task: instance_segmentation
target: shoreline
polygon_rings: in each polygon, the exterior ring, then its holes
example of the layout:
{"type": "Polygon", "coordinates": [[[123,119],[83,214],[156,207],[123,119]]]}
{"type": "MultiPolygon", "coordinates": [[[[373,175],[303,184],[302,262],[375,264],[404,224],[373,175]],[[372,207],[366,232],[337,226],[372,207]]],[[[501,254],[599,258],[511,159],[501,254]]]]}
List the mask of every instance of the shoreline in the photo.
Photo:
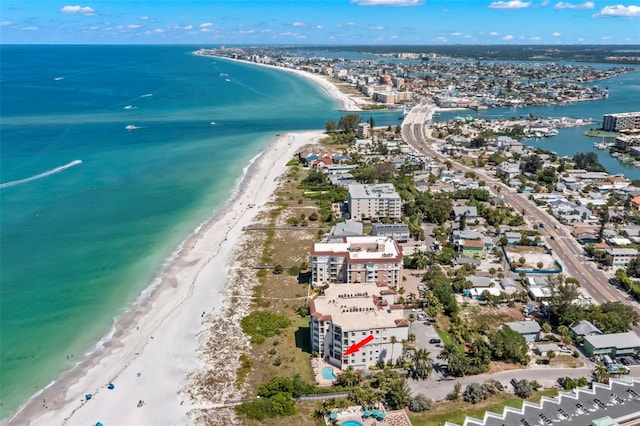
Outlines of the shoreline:
{"type": "Polygon", "coordinates": [[[353,112],[364,111],[353,97],[346,94],[339,90],[338,87],[323,76],[307,72],[302,70],[276,66],[275,65],[265,64],[221,56],[198,53],[198,50],[192,53],[199,56],[226,60],[263,67],[271,69],[281,70],[287,72],[297,75],[314,83],[322,89],[326,94],[340,103],[340,111],[353,112]]]}
{"type": "MultiPolygon", "coordinates": [[[[237,298],[237,290],[229,285],[235,273],[230,266],[238,254],[244,239],[243,227],[250,225],[265,208],[278,185],[277,178],[287,171],[286,164],[302,146],[315,143],[324,135],[322,131],[281,133],[259,154],[250,163],[232,191],[229,199],[179,245],[154,278],[105,336],[102,350],[96,351],[33,396],[8,420],[8,424],[94,424],[99,421],[109,424],[178,424],[191,422],[189,416],[221,399],[192,393],[194,385],[191,375],[207,367],[216,354],[205,354],[208,340],[221,332],[218,322],[228,319],[230,314],[242,317],[249,309],[229,305],[229,298],[237,298]],[[145,407],[136,407],[139,400],[145,401],[145,407]],[[106,389],[108,383],[114,383],[115,389],[106,389]],[[85,394],[93,394],[92,400],[85,400],[85,394]]],[[[225,335],[224,345],[233,348],[232,338],[240,342],[245,339],[240,331],[225,335]]],[[[250,298],[255,278],[249,277],[242,287],[250,298]]],[[[230,364],[226,359],[224,366],[235,376],[238,354],[230,364]]]]}

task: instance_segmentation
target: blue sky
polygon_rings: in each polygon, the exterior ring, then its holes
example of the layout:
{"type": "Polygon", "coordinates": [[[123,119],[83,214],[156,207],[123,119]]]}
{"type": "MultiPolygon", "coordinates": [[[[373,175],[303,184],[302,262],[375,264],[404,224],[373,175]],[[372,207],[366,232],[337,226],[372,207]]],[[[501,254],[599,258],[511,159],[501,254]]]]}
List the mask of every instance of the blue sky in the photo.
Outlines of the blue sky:
{"type": "Polygon", "coordinates": [[[199,44],[207,47],[222,44],[629,44],[640,44],[640,0],[577,1],[533,0],[277,0],[172,0],[108,1],[4,0],[0,3],[0,42],[4,44],[23,43],[144,44],[199,44]]]}

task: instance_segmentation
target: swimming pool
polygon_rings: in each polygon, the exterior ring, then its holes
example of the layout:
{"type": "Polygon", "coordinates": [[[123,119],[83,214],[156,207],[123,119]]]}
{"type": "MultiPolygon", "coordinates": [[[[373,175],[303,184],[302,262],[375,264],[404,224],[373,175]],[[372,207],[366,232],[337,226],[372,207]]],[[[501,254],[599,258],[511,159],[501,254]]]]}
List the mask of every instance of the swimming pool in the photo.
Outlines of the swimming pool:
{"type": "Polygon", "coordinates": [[[353,420],[348,420],[348,421],[341,423],[340,426],[363,426],[363,424],[357,421],[353,420]]]}
{"type": "MultiPolygon", "coordinates": [[[[322,376],[325,380],[335,380],[336,378],[332,368],[330,367],[324,367],[321,372],[322,376]]],[[[354,426],[356,425],[351,425],[354,426]]]]}

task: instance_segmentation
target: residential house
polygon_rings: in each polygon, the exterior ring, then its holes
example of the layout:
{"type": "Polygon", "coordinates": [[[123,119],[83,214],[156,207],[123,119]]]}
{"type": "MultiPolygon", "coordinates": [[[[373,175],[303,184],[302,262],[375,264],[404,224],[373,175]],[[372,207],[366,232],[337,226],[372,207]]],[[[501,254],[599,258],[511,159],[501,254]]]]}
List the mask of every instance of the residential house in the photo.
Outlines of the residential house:
{"type": "Polygon", "coordinates": [[[350,219],[343,222],[338,223],[332,227],[327,236],[328,242],[344,242],[344,237],[361,236],[363,235],[363,223],[350,219]]]}
{"type": "Polygon", "coordinates": [[[466,214],[466,221],[474,221],[478,218],[477,212],[477,208],[474,206],[453,206],[452,217],[455,221],[459,221],[462,215],[466,214]]]}
{"type": "Polygon", "coordinates": [[[460,246],[462,253],[462,257],[467,257],[481,259],[484,252],[484,245],[483,241],[479,240],[462,240],[460,246]]]}
{"type": "Polygon", "coordinates": [[[575,324],[570,327],[571,332],[577,337],[581,337],[595,335],[599,335],[603,334],[597,327],[590,322],[586,320],[582,320],[576,324],[575,324]]]}
{"type": "Polygon", "coordinates": [[[524,336],[527,342],[539,341],[540,335],[541,329],[539,324],[535,321],[518,321],[514,322],[505,323],[504,325],[524,336]]]}

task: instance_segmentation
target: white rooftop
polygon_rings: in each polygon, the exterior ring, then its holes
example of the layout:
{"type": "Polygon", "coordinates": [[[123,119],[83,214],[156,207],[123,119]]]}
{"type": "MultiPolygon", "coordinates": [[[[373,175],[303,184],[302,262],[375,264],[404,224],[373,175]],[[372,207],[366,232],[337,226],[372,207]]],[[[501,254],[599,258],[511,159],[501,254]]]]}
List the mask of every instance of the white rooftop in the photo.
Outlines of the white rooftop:
{"type": "Polygon", "coordinates": [[[376,236],[355,236],[351,237],[345,237],[346,242],[320,243],[313,244],[313,253],[328,253],[343,254],[348,252],[351,259],[366,260],[373,260],[397,257],[400,253],[396,242],[392,239],[386,237],[376,236]]]}
{"type": "Polygon", "coordinates": [[[373,198],[396,199],[400,200],[401,199],[400,195],[396,191],[394,185],[390,183],[383,183],[374,185],[366,184],[352,184],[348,186],[349,196],[354,199],[368,199],[373,198]]]}
{"type": "MultiPolygon", "coordinates": [[[[380,328],[394,328],[398,326],[398,322],[403,320],[404,326],[408,326],[402,309],[390,309],[390,305],[384,306],[375,304],[373,295],[382,297],[380,292],[390,290],[385,286],[379,287],[374,283],[364,283],[362,284],[332,284],[325,290],[323,295],[316,297],[313,301],[315,308],[315,312],[325,316],[329,315],[333,323],[341,326],[344,331],[361,330],[380,328]]],[[[388,298],[392,300],[393,296],[390,292],[388,298]]]]}

